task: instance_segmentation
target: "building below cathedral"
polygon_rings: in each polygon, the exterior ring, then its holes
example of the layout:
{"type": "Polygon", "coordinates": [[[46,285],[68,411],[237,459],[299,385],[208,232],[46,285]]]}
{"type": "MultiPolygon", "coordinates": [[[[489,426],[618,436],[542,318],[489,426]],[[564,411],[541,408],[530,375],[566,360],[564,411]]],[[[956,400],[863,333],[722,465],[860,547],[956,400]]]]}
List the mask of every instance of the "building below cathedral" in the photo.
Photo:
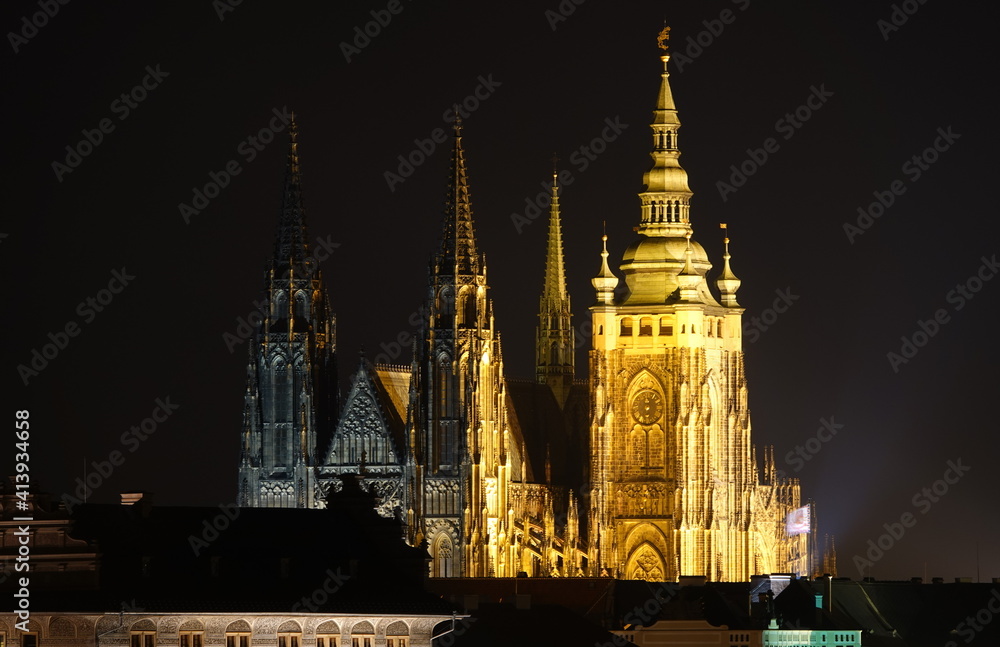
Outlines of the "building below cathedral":
{"type": "Polygon", "coordinates": [[[798,479],[778,477],[771,450],[758,457],[752,444],[737,279],[731,268],[728,237],[721,272],[710,281],[711,261],[693,235],[687,174],[680,164],[680,122],[670,86],[665,30],[659,90],[652,119],[652,165],[643,178],[636,238],[614,271],[605,245],[597,263],[588,381],[575,380],[574,337],[564,266],[558,179],[553,180],[543,286],[538,313],[535,380],[508,379],[488,283],[486,258],[476,238],[467,162],[460,119],[456,123],[439,247],[431,256],[420,325],[409,366],[376,365],[362,356],[343,400],[337,394],[336,294],[331,299],[308,246],[297,130],[293,120],[283,200],[274,253],[264,279],[268,308],[250,343],[239,481],[239,505],[250,507],[317,508],[348,474],[362,474],[364,486],[377,495],[379,513],[402,520],[406,542],[429,547],[432,575],[440,577],[597,576],[656,581],[701,575],[712,581],[748,581],[754,574],[788,572],[808,575],[819,569],[809,525],[789,533],[785,520],[802,507],[798,479]]]}

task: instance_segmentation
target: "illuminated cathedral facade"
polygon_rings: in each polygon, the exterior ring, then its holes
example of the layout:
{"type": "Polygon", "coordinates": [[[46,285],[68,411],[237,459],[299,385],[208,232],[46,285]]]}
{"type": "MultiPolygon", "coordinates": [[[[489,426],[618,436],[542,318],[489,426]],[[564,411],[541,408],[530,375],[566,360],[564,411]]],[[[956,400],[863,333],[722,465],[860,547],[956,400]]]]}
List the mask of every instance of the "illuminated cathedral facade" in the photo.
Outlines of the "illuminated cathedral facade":
{"type": "Polygon", "coordinates": [[[409,366],[377,365],[362,357],[343,400],[337,395],[335,317],[321,274],[311,254],[302,199],[297,134],[294,122],[275,252],[264,278],[268,308],[250,343],[239,481],[239,504],[251,507],[323,507],[328,491],[340,489],[344,474],[360,474],[365,487],[377,494],[380,514],[401,520],[407,542],[428,547],[433,577],[600,576],[657,581],[700,575],[714,581],[747,581],[753,574],[810,573],[818,567],[809,550],[810,533],[789,534],[785,519],[801,506],[798,480],[778,477],[770,450],[760,467],[751,439],[737,279],[730,266],[727,238],[721,273],[711,281],[709,256],[693,237],[687,174],[679,163],[679,117],[671,94],[666,52],[652,125],[654,163],[644,178],[636,240],[628,248],[615,274],[605,245],[594,285],[589,380],[575,380],[574,337],[564,268],[558,184],[553,181],[543,288],[539,303],[534,380],[505,377],[502,349],[489,296],[485,258],[477,245],[460,122],[456,126],[439,249],[432,255],[422,315],[409,366]]]}

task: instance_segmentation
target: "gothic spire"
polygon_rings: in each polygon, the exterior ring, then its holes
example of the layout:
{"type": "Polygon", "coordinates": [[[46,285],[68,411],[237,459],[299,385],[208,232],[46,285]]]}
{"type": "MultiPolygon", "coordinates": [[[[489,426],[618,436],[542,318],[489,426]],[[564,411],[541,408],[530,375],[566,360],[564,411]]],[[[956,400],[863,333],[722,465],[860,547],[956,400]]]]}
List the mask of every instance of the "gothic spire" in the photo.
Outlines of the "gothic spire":
{"type": "Polygon", "coordinates": [[[480,259],[476,247],[475,235],[464,150],[462,146],[461,119],[456,112],[454,131],[454,142],[451,161],[449,185],[445,208],[441,248],[438,258],[438,271],[445,274],[478,274],[480,270],[480,259]]]}
{"type": "Polygon", "coordinates": [[[554,171],[551,191],[550,212],[545,274],[542,300],[557,303],[564,300],[568,300],[564,263],[564,259],[558,191],[558,176],[554,171]]]}
{"type": "Polygon", "coordinates": [[[301,177],[299,157],[297,146],[298,129],[293,112],[289,127],[289,146],[281,209],[276,240],[274,262],[279,265],[300,264],[310,255],[306,229],[305,215],[302,198],[301,177]]]}
{"type": "Polygon", "coordinates": [[[571,306],[566,284],[558,192],[558,175],[554,170],[551,194],[548,240],[543,288],[539,303],[539,320],[536,339],[536,379],[538,383],[549,384],[560,406],[564,404],[571,388],[575,373],[574,350],[574,334],[571,323],[571,306]]]}

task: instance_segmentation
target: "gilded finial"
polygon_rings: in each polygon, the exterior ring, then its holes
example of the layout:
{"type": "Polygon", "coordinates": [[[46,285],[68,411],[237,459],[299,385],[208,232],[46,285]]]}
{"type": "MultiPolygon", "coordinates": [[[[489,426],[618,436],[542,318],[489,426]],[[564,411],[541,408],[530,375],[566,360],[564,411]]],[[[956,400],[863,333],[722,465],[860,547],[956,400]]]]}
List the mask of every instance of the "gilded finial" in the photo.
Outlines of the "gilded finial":
{"type": "Polygon", "coordinates": [[[659,34],[657,38],[658,47],[666,52],[669,48],[670,27],[665,24],[663,30],[659,34]]]}

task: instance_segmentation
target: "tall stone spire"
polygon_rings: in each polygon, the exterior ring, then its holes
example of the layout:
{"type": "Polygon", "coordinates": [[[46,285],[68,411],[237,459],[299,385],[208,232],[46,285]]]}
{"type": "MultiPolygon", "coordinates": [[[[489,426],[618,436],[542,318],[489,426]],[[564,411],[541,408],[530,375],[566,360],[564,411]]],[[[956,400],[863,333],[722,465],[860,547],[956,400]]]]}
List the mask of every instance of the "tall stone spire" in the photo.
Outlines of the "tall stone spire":
{"type": "Polygon", "coordinates": [[[571,323],[571,312],[570,299],[566,286],[558,190],[558,176],[554,171],[553,178],[544,282],[539,304],[539,321],[536,331],[536,379],[538,383],[549,385],[560,406],[564,405],[574,378],[574,335],[571,323]]]}
{"type": "Polygon", "coordinates": [[[464,150],[462,146],[462,128],[460,116],[455,114],[454,139],[451,159],[450,178],[445,208],[441,248],[438,259],[440,271],[455,275],[464,274],[478,274],[480,269],[480,260],[476,244],[464,150]]]}
{"type": "Polygon", "coordinates": [[[484,259],[477,250],[461,128],[456,115],[455,137],[439,252],[435,253],[428,282],[426,318],[414,346],[407,431],[414,448],[414,460],[404,468],[405,480],[413,483],[411,499],[403,503],[414,514],[409,536],[426,538],[432,559],[432,573],[442,577],[460,574],[479,576],[500,572],[508,576],[516,574],[516,565],[500,566],[510,547],[498,538],[511,536],[506,525],[508,468],[521,473],[521,459],[515,458],[513,467],[507,468],[506,396],[500,340],[495,328],[484,259]],[[497,536],[497,542],[485,543],[484,537],[497,536]]]}
{"type": "Polygon", "coordinates": [[[257,303],[258,311],[246,318],[255,326],[250,342],[245,399],[243,457],[240,465],[239,505],[254,507],[315,507],[321,498],[316,471],[316,457],[323,455],[337,417],[336,338],[335,321],[320,270],[311,254],[303,204],[297,126],[293,117],[289,131],[289,151],[274,251],[265,276],[265,298],[257,303]]]}
{"type": "Polygon", "coordinates": [[[289,145],[281,211],[275,243],[274,259],[275,263],[300,263],[310,257],[302,195],[302,183],[298,147],[298,126],[293,112],[289,127],[289,145]]]}

